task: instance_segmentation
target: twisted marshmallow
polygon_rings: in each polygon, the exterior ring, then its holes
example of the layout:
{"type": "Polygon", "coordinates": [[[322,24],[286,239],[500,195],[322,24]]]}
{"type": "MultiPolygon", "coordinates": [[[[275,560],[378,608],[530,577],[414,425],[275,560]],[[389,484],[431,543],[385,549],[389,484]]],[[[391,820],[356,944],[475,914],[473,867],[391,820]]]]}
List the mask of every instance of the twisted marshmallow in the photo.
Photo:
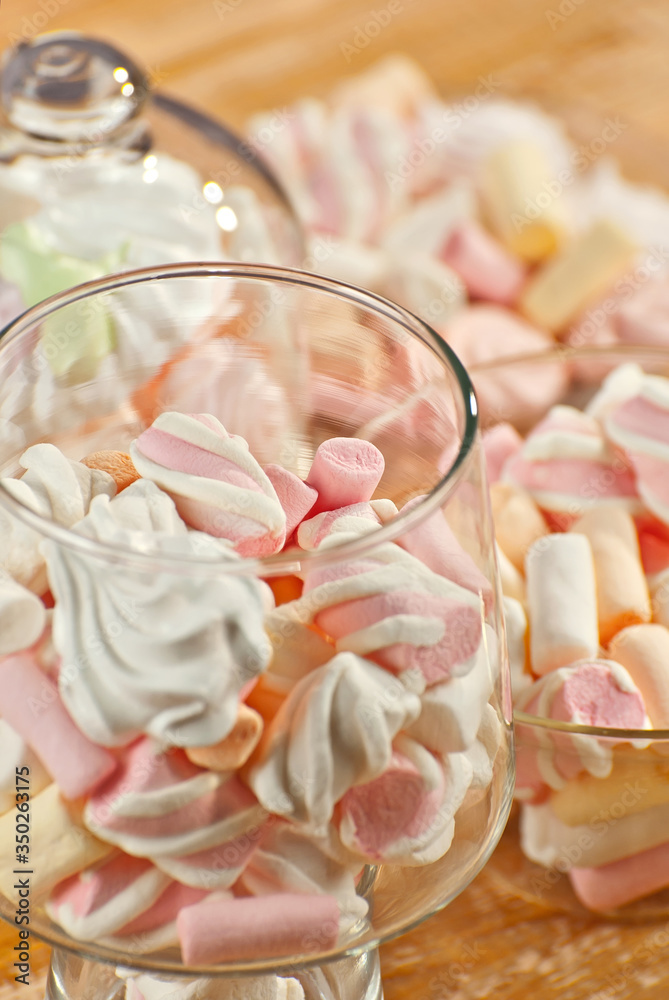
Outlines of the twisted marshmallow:
{"type": "Polygon", "coordinates": [[[162,752],[144,738],[128,748],[123,757],[120,772],[89,798],[84,811],[84,820],[88,829],[101,839],[136,857],[149,859],[162,871],[184,884],[201,889],[225,889],[234,883],[257,844],[267,814],[251,792],[234,774],[205,771],[192,764],[180,749],[162,752]]]}
{"type": "Polygon", "coordinates": [[[244,556],[265,556],[279,551],[285,540],[286,517],[271,482],[249,450],[246,440],[235,435],[230,435],[216,418],[207,414],[193,415],[166,411],[130,445],[131,457],[140,475],[153,481],[172,497],[180,514],[188,524],[211,535],[232,541],[237,551],[244,556]]]}

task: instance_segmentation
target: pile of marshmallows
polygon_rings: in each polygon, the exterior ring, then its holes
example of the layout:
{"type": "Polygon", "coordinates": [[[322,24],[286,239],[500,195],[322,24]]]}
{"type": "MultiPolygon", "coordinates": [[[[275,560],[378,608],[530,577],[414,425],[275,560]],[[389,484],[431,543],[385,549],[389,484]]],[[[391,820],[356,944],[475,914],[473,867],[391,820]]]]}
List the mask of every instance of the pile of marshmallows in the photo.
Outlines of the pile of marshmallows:
{"type": "MultiPolygon", "coordinates": [[[[479,80],[473,93],[451,103],[443,100],[419,66],[400,55],[386,57],[362,73],[343,81],[324,99],[306,97],[281,111],[282,129],[271,131],[277,115],[259,114],[248,123],[248,140],[266,157],[290,195],[309,240],[304,267],[380,292],[422,318],[446,339],[467,368],[510,355],[545,350],[557,341],[575,346],[626,344],[669,344],[669,259],[664,249],[669,223],[669,202],[663,193],[623,180],[610,154],[615,154],[615,129],[606,128],[588,147],[576,147],[559,122],[532,105],[510,101],[479,80]]],[[[503,403],[509,419],[526,427],[538,418],[562,373],[556,366],[535,380],[518,381],[511,399],[473,373],[485,421],[499,420],[503,403]]],[[[257,246],[257,259],[270,259],[270,245],[257,246]]]]}
{"type": "Polygon", "coordinates": [[[72,936],[138,953],[179,944],[185,964],[201,964],[326,951],[364,929],[368,904],[355,890],[365,864],[427,865],[444,856],[452,843],[457,810],[485,796],[502,736],[498,715],[489,702],[497,676],[499,653],[492,628],[483,623],[494,593],[490,583],[452,535],[441,513],[357,558],[303,564],[303,573],[262,581],[255,572],[235,573],[241,559],[272,556],[289,545],[320,552],[363,537],[399,514],[390,499],[372,499],[384,471],[383,455],[362,439],[334,438],[320,444],[305,482],[280,465],[260,466],[245,442],[210,415],[165,412],[132,443],[131,453],[99,452],[74,463],[47,442],[30,447],[21,457],[22,477],[3,479],[2,488],[35,512],[71,530],[69,544],[44,537],[3,512],[4,573],[0,590],[0,890],[15,899],[15,768],[30,767],[32,899],[72,936]],[[125,550],[150,561],[140,566],[122,561],[125,550]],[[181,571],[171,571],[160,559],[178,560],[181,571]]]}
{"type": "MultiPolygon", "coordinates": [[[[509,424],[499,424],[484,435],[505,601],[515,705],[523,712],[558,722],[617,729],[669,729],[669,484],[666,473],[669,450],[669,378],[646,374],[637,365],[623,365],[609,375],[585,411],[556,404],[523,441],[509,424]]],[[[525,855],[544,866],[568,871],[574,889],[585,906],[602,911],[618,908],[669,885],[669,859],[667,777],[660,755],[668,744],[649,748],[649,741],[568,733],[520,724],[517,731],[517,798],[522,802],[521,833],[525,855]]]]}

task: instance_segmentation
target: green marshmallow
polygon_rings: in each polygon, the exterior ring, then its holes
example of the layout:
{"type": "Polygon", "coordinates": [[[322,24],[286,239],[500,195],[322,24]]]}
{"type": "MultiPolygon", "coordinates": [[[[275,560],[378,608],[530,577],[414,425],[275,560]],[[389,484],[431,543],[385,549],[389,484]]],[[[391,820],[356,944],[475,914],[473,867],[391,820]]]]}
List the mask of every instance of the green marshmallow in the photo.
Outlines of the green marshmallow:
{"type": "MultiPolygon", "coordinates": [[[[32,306],[52,295],[87,281],[94,280],[121,268],[122,250],[112,252],[96,260],[87,260],[56,252],[45,242],[36,223],[28,220],[8,226],[0,239],[0,273],[3,278],[17,285],[27,306],[32,306]]],[[[114,324],[107,310],[94,310],[89,301],[85,300],[61,309],[42,323],[40,349],[56,377],[64,375],[76,366],[80,376],[83,370],[93,375],[99,362],[115,349],[114,324]]]]}

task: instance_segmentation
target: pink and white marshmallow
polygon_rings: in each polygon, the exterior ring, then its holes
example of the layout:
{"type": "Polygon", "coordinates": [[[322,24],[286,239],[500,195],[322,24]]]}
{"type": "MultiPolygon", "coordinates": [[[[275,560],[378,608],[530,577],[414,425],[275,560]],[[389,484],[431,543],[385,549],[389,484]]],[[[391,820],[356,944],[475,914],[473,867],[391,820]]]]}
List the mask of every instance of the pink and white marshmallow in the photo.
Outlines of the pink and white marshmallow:
{"type": "Polygon", "coordinates": [[[280,550],[286,538],[286,516],[271,482],[249,450],[244,438],[229,434],[217,419],[208,414],[192,415],[166,411],[130,445],[131,457],[140,475],[153,481],[172,497],[180,514],[189,525],[216,537],[229,539],[241,556],[268,556],[280,550]]]}

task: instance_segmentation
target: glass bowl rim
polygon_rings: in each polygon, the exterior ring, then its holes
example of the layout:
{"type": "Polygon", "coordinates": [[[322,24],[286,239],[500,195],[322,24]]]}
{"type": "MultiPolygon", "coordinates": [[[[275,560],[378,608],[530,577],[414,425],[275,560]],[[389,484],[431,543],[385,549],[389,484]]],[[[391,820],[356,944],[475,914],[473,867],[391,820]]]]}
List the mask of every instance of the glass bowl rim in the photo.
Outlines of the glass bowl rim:
{"type": "Polygon", "coordinates": [[[300,571],[304,564],[315,569],[348,559],[356,558],[410,530],[439,509],[453,493],[462,479],[470,457],[478,428],[478,406],[474,389],[467,371],[444,339],[428,324],[396,303],[359,287],[299,269],[251,263],[213,261],[171,264],[127,270],[84,283],[49,297],[24,312],[0,331],[0,353],[21,335],[61,308],[106,292],[125,287],[170,279],[216,277],[274,282],[313,289],[353,303],[384,316],[425,345],[455,378],[461,395],[464,423],[458,450],[448,469],[419,503],[367,534],[323,550],[306,551],[294,548],[263,558],[224,557],[204,560],[198,556],[140,552],[86,537],[41,516],[19,502],[5,490],[0,480],[0,506],[41,535],[85,555],[144,571],[193,572],[200,576],[214,576],[221,572],[267,576],[286,575],[300,571]]]}

